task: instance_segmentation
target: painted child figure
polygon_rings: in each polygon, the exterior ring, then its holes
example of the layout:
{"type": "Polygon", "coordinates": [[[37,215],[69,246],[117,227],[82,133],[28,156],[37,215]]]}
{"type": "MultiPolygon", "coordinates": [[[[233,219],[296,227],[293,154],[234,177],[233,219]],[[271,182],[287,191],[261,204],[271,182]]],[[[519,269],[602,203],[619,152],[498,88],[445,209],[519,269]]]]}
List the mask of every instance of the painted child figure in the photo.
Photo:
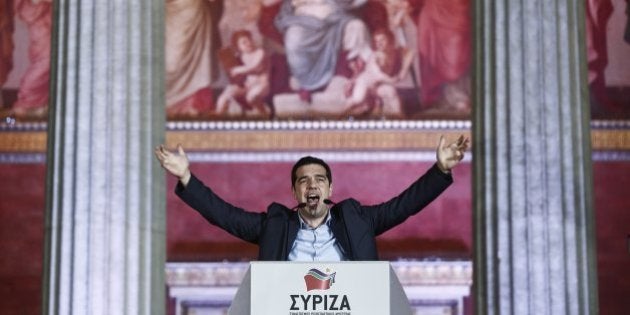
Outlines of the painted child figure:
{"type": "Polygon", "coordinates": [[[237,52],[237,65],[229,66],[225,66],[230,78],[230,84],[226,87],[218,98],[216,112],[221,115],[225,115],[228,111],[231,102],[237,102],[241,107],[243,113],[254,108],[260,116],[267,117],[270,115],[270,109],[265,103],[265,99],[268,95],[270,91],[269,72],[270,65],[267,55],[263,49],[255,44],[251,32],[244,30],[240,30],[233,33],[231,40],[232,48],[237,52]]]}
{"type": "Polygon", "coordinates": [[[394,35],[391,30],[383,28],[375,31],[372,36],[373,53],[365,60],[358,58],[351,63],[351,67],[355,73],[353,78],[349,83],[346,89],[346,114],[351,115],[365,114],[370,112],[374,115],[398,116],[402,115],[400,99],[394,84],[406,76],[413,58],[413,53],[409,49],[396,47],[394,35]]]}

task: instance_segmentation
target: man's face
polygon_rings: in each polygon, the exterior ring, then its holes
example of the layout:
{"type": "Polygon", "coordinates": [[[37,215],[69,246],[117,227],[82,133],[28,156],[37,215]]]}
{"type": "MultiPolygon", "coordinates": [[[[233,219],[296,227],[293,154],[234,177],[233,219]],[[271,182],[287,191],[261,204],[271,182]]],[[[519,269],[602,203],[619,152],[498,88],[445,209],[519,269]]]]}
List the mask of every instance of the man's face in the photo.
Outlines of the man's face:
{"type": "Polygon", "coordinates": [[[313,219],[322,218],[327,215],[328,208],[324,201],[330,197],[332,193],[332,187],[326,175],[326,171],[324,167],[318,164],[309,164],[299,167],[296,171],[296,180],[293,184],[293,193],[295,198],[298,203],[306,203],[304,207],[299,208],[300,214],[307,219],[313,219]]]}

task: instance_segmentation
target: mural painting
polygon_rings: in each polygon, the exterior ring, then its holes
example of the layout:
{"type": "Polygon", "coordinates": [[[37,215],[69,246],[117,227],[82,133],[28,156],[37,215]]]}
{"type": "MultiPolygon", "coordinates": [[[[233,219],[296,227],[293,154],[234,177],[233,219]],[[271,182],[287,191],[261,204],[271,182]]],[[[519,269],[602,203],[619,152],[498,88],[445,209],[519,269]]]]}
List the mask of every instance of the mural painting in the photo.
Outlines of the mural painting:
{"type": "Polygon", "coordinates": [[[431,1],[383,0],[336,0],[274,0],[244,1],[173,0],[166,2],[167,22],[166,44],[167,66],[167,116],[176,119],[272,119],[414,118],[424,112],[432,112],[467,116],[470,110],[470,75],[471,53],[470,1],[466,0],[431,1]]]}
{"type": "Polygon", "coordinates": [[[49,98],[49,81],[52,17],[52,0],[0,0],[0,117],[12,121],[11,117],[18,117],[22,120],[46,120],[49,98]],[[21,24],[23,31],[16,34],[16,19],[21,24]],[[24,47],[20,56],[16,56],[18,47],[24,47]],[[20,84],[7,84],[13,73],[13,81],[20,84]]]}
{"type": "MultiPolygon", "coordinates": [[[[165,0],[165,101],[168,120],[258,120],[437,119],[470,119],[471,107],[472,21],[472,0],[165,0]]],[[[47,115],[52,2],[44,0],[0,0],[0,114],[3,121],[45,120],[47,115]]],[[[624,59],[630,52],[630,31],[627,0],[586,0],[587,49],[593,118],[627,118],[630,92],[630,69],[624,59]]]]}

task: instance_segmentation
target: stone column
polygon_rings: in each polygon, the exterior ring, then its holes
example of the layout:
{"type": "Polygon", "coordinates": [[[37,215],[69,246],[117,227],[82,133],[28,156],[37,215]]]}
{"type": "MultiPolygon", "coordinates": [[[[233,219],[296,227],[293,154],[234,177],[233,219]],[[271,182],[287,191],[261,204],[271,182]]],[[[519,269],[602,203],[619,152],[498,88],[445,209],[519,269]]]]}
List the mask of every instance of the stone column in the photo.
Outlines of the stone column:
{"type": "Polygon", "coordinates": [[[475,47],[473,137],[474,166],[475,276],[478,314],[597,314],[597,299],[595,241],[593,214],[589,109],[586,76],[585,39],[583,1],[539,0],[475,0],[475,47]]]}
{"type": "Polygon", "coordinates": [[[54,2],[51,66],[51,102],[48,127],[46,242],[43,287],[43,314],[163,314],[165,310],[165,209],[164,174],[152,154],[152,147],[164,141],[164,60],[163,55],[164,1],[95,0],[91,1],[58,0],[54,2]]]}

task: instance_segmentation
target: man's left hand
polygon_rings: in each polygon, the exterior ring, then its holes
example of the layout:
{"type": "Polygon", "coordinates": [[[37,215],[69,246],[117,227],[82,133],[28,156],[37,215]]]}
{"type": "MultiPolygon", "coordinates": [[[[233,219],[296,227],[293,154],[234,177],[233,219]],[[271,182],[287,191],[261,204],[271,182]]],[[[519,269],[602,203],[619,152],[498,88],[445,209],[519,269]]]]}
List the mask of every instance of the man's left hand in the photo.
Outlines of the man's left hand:
{"type": "Polygon", "coordinates": [[[460,137],[454,142],[447,145],[445,140],[443,136],[440,137],[440,139],[436,154],[437,158],[437,165],[443,172],[448,173],[454,167],[464,158],[464,154],[468,147],[470,141],[461,134],[460,137]]]}

